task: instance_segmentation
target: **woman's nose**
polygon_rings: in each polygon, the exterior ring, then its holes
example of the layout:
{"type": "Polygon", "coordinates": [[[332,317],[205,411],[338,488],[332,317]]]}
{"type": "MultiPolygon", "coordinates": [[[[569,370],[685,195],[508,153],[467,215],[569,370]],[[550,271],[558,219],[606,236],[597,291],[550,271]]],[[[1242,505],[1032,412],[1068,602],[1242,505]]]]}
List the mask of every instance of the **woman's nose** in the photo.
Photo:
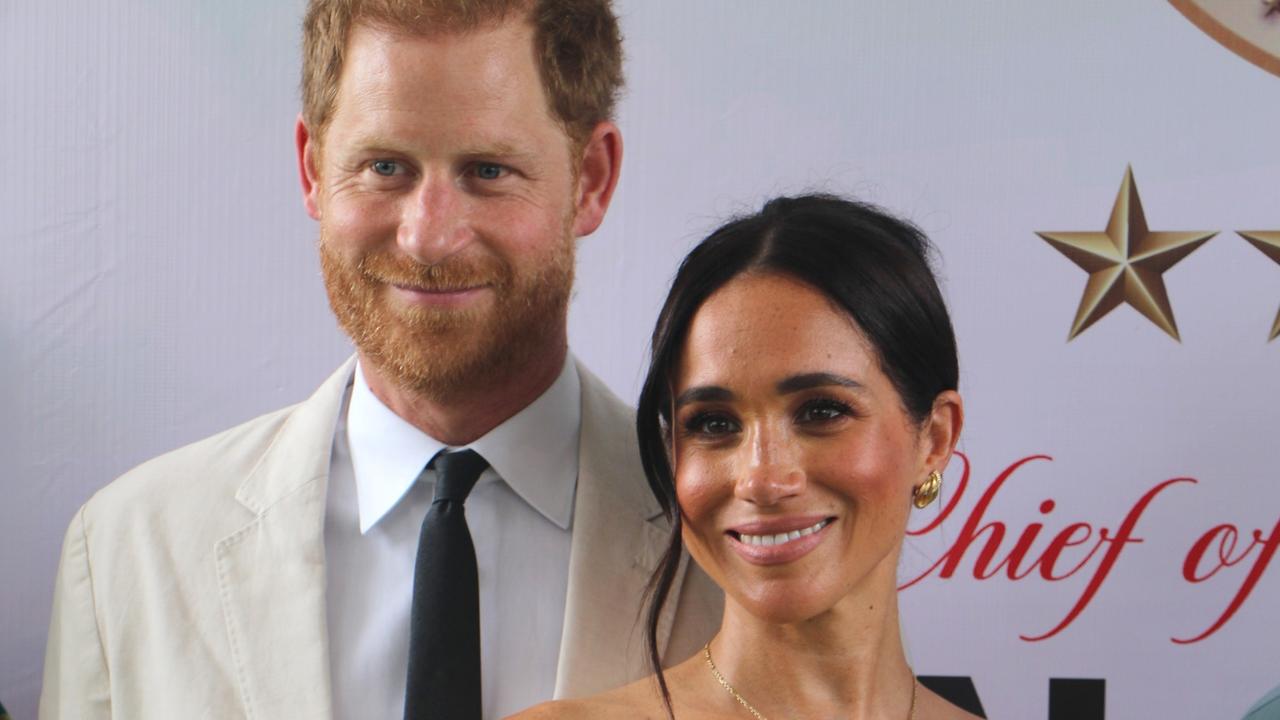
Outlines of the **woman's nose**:
{"type": "Polygon", "coordinates": [[[770,428],[760,428],[753,431],[748,441],[741,448],[741,460],[735,490],[736,497],[760,506],[771,506],[800,493],[805,486],[806,476],[798,457],[797,448],[786,438],[785,434],[770,428]]]}

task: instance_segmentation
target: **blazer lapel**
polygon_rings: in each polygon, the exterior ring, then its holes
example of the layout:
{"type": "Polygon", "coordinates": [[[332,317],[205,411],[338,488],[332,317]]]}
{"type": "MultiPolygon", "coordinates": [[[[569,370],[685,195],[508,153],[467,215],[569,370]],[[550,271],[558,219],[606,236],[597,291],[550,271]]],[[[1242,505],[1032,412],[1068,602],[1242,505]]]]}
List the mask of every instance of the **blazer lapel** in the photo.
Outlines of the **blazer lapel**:
{"type": "MultiPolygon", "coordinates": [[[[666,548],[667,526],[640,469],[632,410],[579,363],[582,392],[580,459],[574,513],[565,619],[559,658],[555,698],[576,697],[609,690],[648,674],[645,657],[641,603],[649,578],[666,548]]],[[[659,653],[665,650],[688,557],[682,559],[671,595],[658,624],[659,653]]]]}
{"type": "Polygon", "coordinates": [[[256,515],[254,521],[217,543],[215,553],[222,604],[246,716],[255,720],[282,720],[301,717],[324,719],[331,718],[330,691],[325,595],[324,527],[326,490],[333,434],[344,394],[354,366],[354,357],[335,373],[306,401],[293,409],[271,445],[238,489],[236,499],[256,515]]]}

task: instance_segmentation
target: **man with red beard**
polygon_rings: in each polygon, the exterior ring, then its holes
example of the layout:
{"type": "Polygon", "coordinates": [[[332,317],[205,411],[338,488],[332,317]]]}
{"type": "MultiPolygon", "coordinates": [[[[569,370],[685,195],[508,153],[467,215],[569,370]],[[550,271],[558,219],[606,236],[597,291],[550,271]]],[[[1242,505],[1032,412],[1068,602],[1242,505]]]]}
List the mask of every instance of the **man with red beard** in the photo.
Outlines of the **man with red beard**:
{"type": "MultiPolygon", "coordinates": [[[[63,546],[40,717],[497,718],[551,697],[597,693],[645,674],[635,616],[649,575],[665,548],[660,513],[639,468],[631,411],[570,356],[566,328],[576,240],[600,226],[618,178],[623,141],[611,118],[621,79],[620,35],[608,0],[311,0],[304,24],[303,108],[295,135],[306,211],[320,223],[320,254],[330,305],[358,352],[308,400],[143,464],[95,495],[75,517],[63,546]]],[[[699,648],[718,624],[720,596],[704,575],[686,563],[679,571],[670,616],[663,619],[666,660],[681,660],[699,648]]]]}

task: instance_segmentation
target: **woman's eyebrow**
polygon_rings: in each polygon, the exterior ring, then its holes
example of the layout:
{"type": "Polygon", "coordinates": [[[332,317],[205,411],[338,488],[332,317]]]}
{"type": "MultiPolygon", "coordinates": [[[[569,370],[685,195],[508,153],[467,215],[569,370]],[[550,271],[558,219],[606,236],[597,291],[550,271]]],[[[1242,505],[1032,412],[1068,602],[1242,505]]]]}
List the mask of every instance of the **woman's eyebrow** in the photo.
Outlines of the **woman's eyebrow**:
{"type": "Polygon", "coordinates": [[[693,402],[725,402],[733,400],[735,396],[730,390],[717,386],[700,386],[687,389],[678,395],[674,406],[678,408],[693,402]]]}
{"type": "Polygon", "coordinates": [[[837,374],[824,372],[814,372],[790,376],[778,382],[776,386],[777,392],[784,395],[808,389],[835,385],[856,390],[865,389],[862,384],[852,379],[837,374]]]}

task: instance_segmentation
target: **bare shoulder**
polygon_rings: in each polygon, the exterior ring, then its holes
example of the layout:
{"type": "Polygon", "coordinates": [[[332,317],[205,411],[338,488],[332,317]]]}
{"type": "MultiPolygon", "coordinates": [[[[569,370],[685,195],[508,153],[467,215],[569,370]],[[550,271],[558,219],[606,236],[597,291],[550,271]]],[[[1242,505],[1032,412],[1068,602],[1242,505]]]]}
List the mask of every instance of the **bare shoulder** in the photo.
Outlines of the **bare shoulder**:
{"type": "Polygon", "coordinates": [[[540,704],[512,716],[509,720],[592,720],[596,719],[607,720],[617,719],[638,720],[665,720],[665,715],[660,704],[656,703],[649,678],[606,693],[586,698],[554,701],[540,704]]]}
{"type": "Polygon", "coordinates": [[[591,702],[586,700],[562,700],[543,703],[527,709],[508,717],[507,720],[548,720],[554,718],[586,718],[592,716],[591,702]]]}
{"type": "Polygon", "coordinates": [[[919,694],[917,702],[917,712],[916,716],[922,720],[982,720],[978,717],[956,706],[922,685],[919,685],[919,694]]]}

